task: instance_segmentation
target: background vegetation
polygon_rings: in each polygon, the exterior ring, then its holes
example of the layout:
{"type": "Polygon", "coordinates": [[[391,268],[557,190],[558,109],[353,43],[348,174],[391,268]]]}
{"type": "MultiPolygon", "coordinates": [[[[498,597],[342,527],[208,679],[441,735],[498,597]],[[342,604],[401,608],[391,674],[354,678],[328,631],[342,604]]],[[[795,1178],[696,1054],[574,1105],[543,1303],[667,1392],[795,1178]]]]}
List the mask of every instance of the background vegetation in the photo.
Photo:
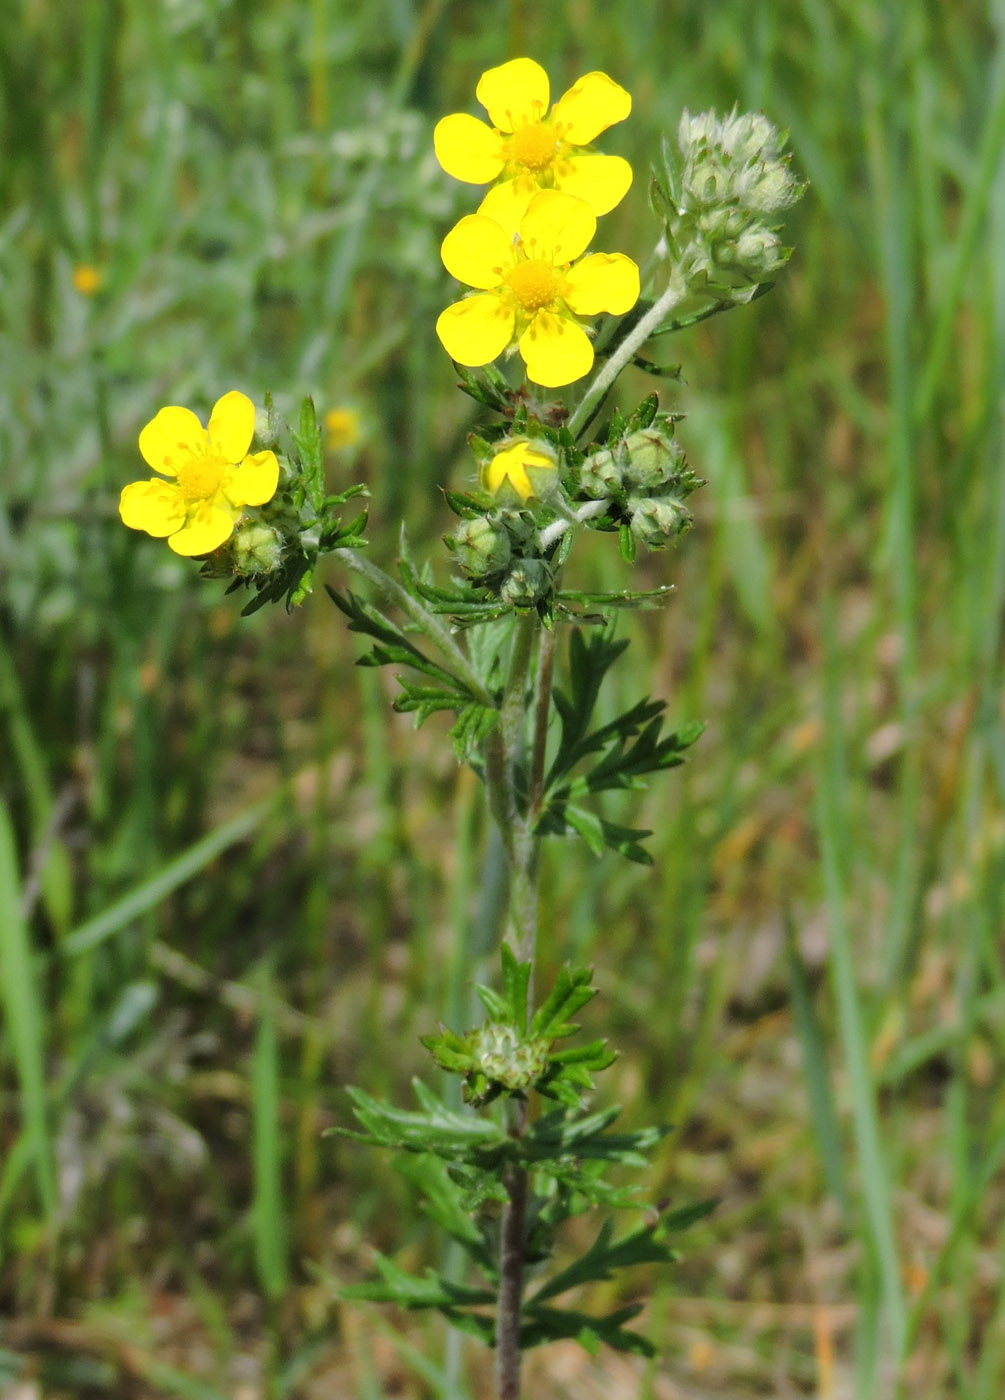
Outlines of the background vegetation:
{"type": "MultiPolygon", "coordinates": [[[[115,516],[120,486],[142,475],[135,434],[165,402],[206,410],[227,389],[358,411],[361,440],[331,452],[332,482],[369,481],[374,557],[390,562],[401,516],[420,554],[449,526],[438,486],[466,482],[471,415],[433,332],[449,293],[438,240],[471,199],[434,164],[430,129],[442,113],[469,109],[482,69],[524,51],[548,66],[555,89],[600,66],[634,93],[634,116],[604,142],[636,163],[636,189],[605,223],[605,246],[645,258],[656,230],[645,205],[645,168],[683,107],[760,107],[786,127],[811,190],[788,225],[797,253],[770,297],[680,336],[682,440],[708,485],[682,548],[635,565],[637,579],[677,587],[667,610],[635,620],[625,691],[669,696],[674,718],[709,721],[692,761],[644,800],[657,865],[649,870],[551,847],[544,876],[545,960],[592,959],[602,991],[588,1019],[624,1051],[606,1080],[632,1122],[675,1122],[652,1176],[652,1199],[722,1198],[672,1275],[655,1277],[647,1327],[664,1352],[654,1367],[557,1346],[532,1358],[529,1395],[994,1400],[1005,1387],[1005,968],[1001,944],[1005,834],[1000,631],[1005,572],[1002,394],[1005,372],[1005,97],[1002,2],[898,5],[877,0],[582,1],[541,7],[427,0],[22,1],[0,47],[0,1311],[0,1392],[18,1397],[479,1395],[461,1388],[455,1344],[405,1318],[337,1309],[325,1278],[365,1276],[368,1241],[417,1261],[440,1248],[402,1180],[369,1152],[319,1135],[347,1115],[345,1084],[401,1095],[424,1062],[417,1035],[466,1013],[461,949],[478,947],[492,893],[481,877],[482,799],[432,720],[419,734],[390,712],[384,678],[351,666],[358,650],[325,598],[237,623],[237,601],[115,516]]],[[[615,587],[624,568],[596,540],[589,583],[615,587]]]]}

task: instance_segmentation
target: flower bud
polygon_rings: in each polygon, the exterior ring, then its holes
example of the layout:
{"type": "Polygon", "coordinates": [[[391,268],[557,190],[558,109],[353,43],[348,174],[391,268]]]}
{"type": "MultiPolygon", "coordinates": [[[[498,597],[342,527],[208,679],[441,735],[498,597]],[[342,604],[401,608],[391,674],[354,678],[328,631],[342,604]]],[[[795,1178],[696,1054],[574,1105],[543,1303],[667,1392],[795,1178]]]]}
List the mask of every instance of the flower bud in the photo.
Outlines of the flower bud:
{"type": "Polygon", "coordinates": [[[273,572],[281,563],[283,551],[283,539],[281,534],[269,525],[252,521],[248,521],[237,526],[230,542],[235,571],[240,575],[251,576],[273,572]]]}
{"type": "Polygon", "coordinates": [[[592,498],[600,500],[607,499],[623,489],[622,472],[619,463],[621,452],[604,449],[587,458],[579,469],[579,483],[582,490],[592,498]]]}
{"type": "Polygon", "coordinates": [[[557,487],[556,454],[550,444],[543,440],[515,439],[503,441],[493,455],[482,466],[482,483],[485,489],[495,494],[501,492],[527,502],[532,496],[545,500],[557,487]]]}
{"type": "Polygon", "coordinates": [[[625,441],[627,461],[624,471],[624,478],[627,485],[638,490],[653,490],[677,476],[684,463],[684,451],[674,437],[653,426],[631,434],[625,441]]]}
{"type": "Polygon", "coordinates": [[[453,535],[447,538],[447,543],[462,570],[474,578],[480,578],[497,572],[506,567],[510,560],[512,552],[510,537],[506,529],[488,517],[481,516],[463,520],[453,535]]]}
{"type": "Polygon", "coordinates": [[[538,1038],[522,1040],[513,1026],[490,1022],[484,1025],[476,1034],[472,1048],[486,1077],[512,1091],[529,1088],[548,1068],[548,1042],[538,1038]]]}
{"type": "Polygon", "coordinates": [[[686,531],[692,523],[691,514],[681,503],[672,497],[658,498],[636,498],[629,502],[631,510],[630,527],[635,536],[652,549],[664,548],[671,538],[686,531]]]}
{"type": "Polygon", "coordinates": [[[531,608],[549,595],[553,585],[551,572],[543,560],[530,558],[516,560],[500,588],[500,595],[503,601],[519,608],[531,608]]]}

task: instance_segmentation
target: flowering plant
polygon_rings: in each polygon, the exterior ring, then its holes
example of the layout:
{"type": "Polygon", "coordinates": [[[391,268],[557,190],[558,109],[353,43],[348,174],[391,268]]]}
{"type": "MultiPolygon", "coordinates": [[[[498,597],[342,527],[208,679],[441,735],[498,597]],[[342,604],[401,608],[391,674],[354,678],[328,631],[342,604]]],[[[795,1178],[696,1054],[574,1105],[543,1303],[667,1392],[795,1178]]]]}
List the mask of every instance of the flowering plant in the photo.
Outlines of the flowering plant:
{"type": "Polygon", "coordinates": [[[608,625],[616,609],[654,605],[668,589],[593,593],[568,585],[571,551],[584,530],[617,536],[622,559],[631,563],[638,547],[662,549],[690,527],[689,497],[700,485],[677,436],[678,414],[661,409],[655,393],[600,420],[614,384],[629,365],[674,377],[640,355],[647,342],[765,291],[787,255],[771,219],[800,195],[778,133],[763,116],[686,114],[649,187],[660,229],[646,278],[624,253],[587,253],[600,216],[625,196],[633,177],[626,161],[589,150],[595,137],[630,114],[631,97],[605,73],[588,73],[551,106],[547,74],[522,57],[485,72],[476,88],[493,126],[463,113],[443,118],[433,136],[445,170],[470,184],[495,183],[478,208],[445,234],[441,253],[446,270],[475,291],[442,311],[436,328],[464,390],[487,411],[469,440],[475,457],[470,488],[445,496],[459,523],[446,541],[456,571],[447,583],[414,564],[403,536],[397,577],[374,565],[364,553],[365,512],[343,522],[341,509],[362,487],[330,494],[325,486],[321,431],[309,398],[292,433],[269,412],[254,453],[255,413],[250,399],[234,391],[218,400],[206,428],[185,408],[164,407],[140,434],[140,453],[160,477],[126,486],[119,507],[125,524],[166,539],[176,553],[204,557],[203,572],[252,591],[245,612],[280,598],[292,607],[307,594],[324,553],[365,581],[367,596],[329,586],[333,603],[370,645],[364,664],[395,666],[400,690],[395,705],[421,722],[436,712],[450,713],[453,749],[481,780],[505,856],[510,897],[497,986],[476,986],[485,1016],[475,1027],[433,1030],[422,1040],[436,1065],[462,1081],[456,1099],[416,1084],[417,1108],[406,1110],[351,1089],[357,1125],[340,1132],[409,1159],[408,1176],[467,1261],[466,1269],[415,1276],[378,1254],[379,1280],[339,1290],[343,1298],[392,1301],[407,1309],[430,1309],[494,1349],[499,1400],[519,1400],[522,1352],[561,1337],[651,1355],[647,1337],[629,1326],[637,1305],[592,1313],[556,1299],[635,1263],[670,1263],[673,1238],[713,1203],[650,1211],[618,1238],[605,1222],[583,1255],[548,1273],[562,1225],[589,1210],[639,1209],[636,1192],[608,1179],[610,1167],[639,1169],[665,1127],[612,1133],[617,1107],[592,1108],[594,1079],[615,1057],[604,1039],[567,1045],[579,1029],[574,1018],[593,996],[590,971],[566,966],[543,994],[536,986],[540,844],[552,836],[581,841],[596,858],[611,852],[645,864],[647,831],[611,820],[603,794],[641,788],[652,775],[680,765],[703,730],[698,720],[665,731],[663,702],[646,697],[601,720],[596,709],[605,677],[627,647],[608,625]],[[528,382],[511,382],[493,362],[518,350],[528,382]],[[539,392],[576,383],[594,374],[571,405],[539,392]]]}

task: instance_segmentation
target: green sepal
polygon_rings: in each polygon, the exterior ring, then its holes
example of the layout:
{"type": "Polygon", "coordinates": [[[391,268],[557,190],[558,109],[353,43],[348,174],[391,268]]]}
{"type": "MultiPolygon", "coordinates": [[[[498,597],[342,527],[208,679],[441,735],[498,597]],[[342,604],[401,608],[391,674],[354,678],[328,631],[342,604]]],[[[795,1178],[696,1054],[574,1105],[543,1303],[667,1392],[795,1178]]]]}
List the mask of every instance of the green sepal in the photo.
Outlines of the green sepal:
{"type": "Polygon", "coordinates": [[[627,563],[634,563],[636,556],[636,544],[635,537],[627,523],[622,522],[619,528],[619,543],[622,560],[627,563]]]}

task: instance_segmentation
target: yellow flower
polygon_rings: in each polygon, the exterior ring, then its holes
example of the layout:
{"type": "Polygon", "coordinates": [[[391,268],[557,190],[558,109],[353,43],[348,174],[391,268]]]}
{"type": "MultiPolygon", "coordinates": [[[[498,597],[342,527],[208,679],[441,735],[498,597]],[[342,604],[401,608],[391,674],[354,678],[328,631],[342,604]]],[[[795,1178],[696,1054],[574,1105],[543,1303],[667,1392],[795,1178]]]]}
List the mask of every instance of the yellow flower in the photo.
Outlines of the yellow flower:
{"type": "Polygon", "coordinates": [[[635,263],[624,255],[593,254],[571,265],[584,252],[596,229],[596,216],[583,199],[548,189],[537,194],[528,207],[512,240],[498,222],[481,213],[464,217],[446,236],[440,253],[450,274],[480,291],[448,307],[438,318],[436,330],[450,357],[469,368],[487,364],[516,342],[531,381],[550,388],[568,384],[588,373],[595,357],[590,340],[576,318],[605,312],[620,314],[632,309],[640,294],[639,272],[635,263]]]}
{"type": "Polygon", "coordinates": [[[280,466],[272,450],[249,455],[256,414],[251,399],[236,390],[222,396],[214,406],[207,430],[192,411],[174,405],[161,409],[139,434],[139,450],[149,466],[171,480],[156,478],[127,485],[121,493],[119,512],[125,525],[168,540],[169,547],[183,557],[208,554],[229,539],[246,506],[268,503],[277,489],[280,466]]]}
{"type": "Polygon", "coordinates": [[[348,407],[339,407],[329,410],[324,417],[327,447],[331,452],[353,446],[359,441],[361,434],[360,415],[355,409],[348,407]]]}
{"type": "Polygon", "coordinates": [[[98,268],[90,264],[79,264],[72,270],[72,280],[75,290],[82,296],[92,296],[99,290],[103,279],[101,272],[98,268]]]}
{"type": "Polygon", "coordinates": [[[556,467],[555,456],[537,448],[528,440],[520,440],[500,449],[484,466],[482,472],[482,485],[494,494],[506,483],[525,501],[537,493],[528,472],[554,471],[556,467]]]}
{"type": "Polygon", "coordinates": [[[530,58],[518,58],[483,73],[475,94],[489,114],[493,127],[472,116],[458,113],[443,118],[434,130],[434,149],[441,166],[454,177],[475,185],[500,180],[492,217],[500,217],[504,200],[510,201],[510,215],[499,220],[516,228],[523,209],[539,188],[554,188],[584,199],[598,216],[611,210],[622,200],[632,181],[632,168],[623,158],[584,151],[606,128],[625,119],[631,111],[631,96],[603,72],[592,72],[579,79],[549,111],[550,89],[547,73],[530,58]]]}

